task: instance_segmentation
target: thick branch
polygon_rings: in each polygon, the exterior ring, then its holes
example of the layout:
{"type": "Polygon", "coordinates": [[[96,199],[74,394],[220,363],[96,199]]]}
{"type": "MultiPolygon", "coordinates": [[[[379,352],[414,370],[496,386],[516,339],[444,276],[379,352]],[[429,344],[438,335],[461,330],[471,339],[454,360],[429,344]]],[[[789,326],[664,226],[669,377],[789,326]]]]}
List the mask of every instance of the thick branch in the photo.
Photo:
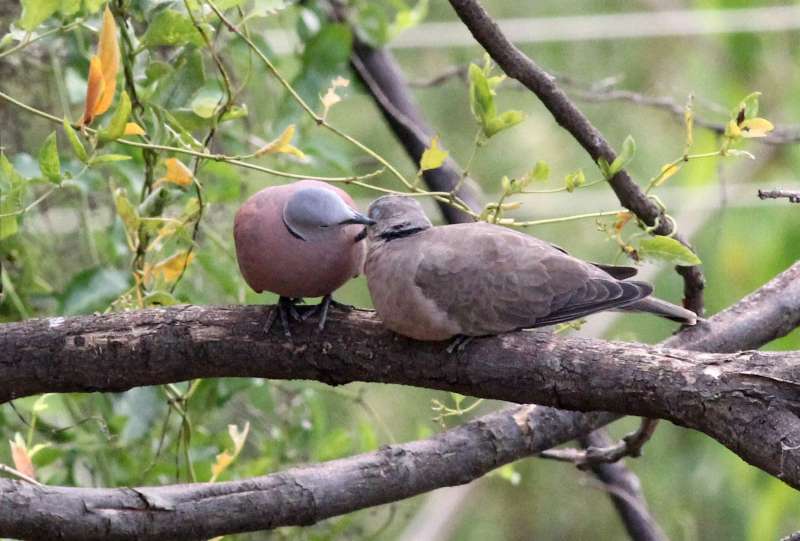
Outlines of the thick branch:
{"type": "Polygon", "coordinates": [[[520,403],[533,403],[583,411],[604,411],[666,419],[704,432],[720,441],[748,461],[800,488],[800,439],[800,427],[795,413],[800,382],[800,352],[766,353],[751,351],[733,354],[699,354],[642,345],[573,338],[563,340],[545,332],[523,332],[476,340],[462,355],[447,355],[441,343],[421,343],[395,336],[383,328],[372,312],[358,311],[331,314],[323,341],[315,339],[309,328],[302,328],[296,344],[263,332],[263,307],[206,307],[188,306],[96,316],[40,320],[4,325],[0,339],[0,351],[8,352],[0,362],[0,401],[44,392],[121,391],[133,387],[208,377],[262,377],[276,379],[313,379],[333,384],[363,381],[404,384],[520,403]]]}
{"type": "Polygon", "coordinates": [[[464,484],[502,465],[565,442],[610,421],[611,415],[599,413],[575,415],[545,407],[517,406],[475,420],[426,440],[384,447],[379,451],[241,481],[156,487],[105,489],[36,486],[0,478],[0,535],[33,540],[124,540],[208,539],[218,535],[269,529],[289,525],[309,525],[326,518],[406,498],[445,486],[464,484]]]}
{"type": "MultiPolygon", "coordinates": [[[[449,0],[456,13],[475,38],[509,77],[517,80],[533,92],[551,113],[558,124],[567,130],[595,161],[602,158],[611,164],[617,155],[602,134],[572,102],[556,83],[554,78],[547,73],[509,41],[496,23],[476,0],[449,0]]],[[[652,232],[663,235],[671,233],[674,225],[664,215],[660,207],[651,199],[647,197],[624,169],[608,181],[621,204],[627,208],[648,225],[657,225],[652,232]]],[[[702,316],[704,279],[700,267],[677,267],[684,280],[684,305],[702,316]]],[[[679,240],[688,246],[687,240],[677,236],[679,240]]]]}
{"type": "MultiPolygon", "coordinates": [[[[401,71],[390,52],[384,49],[376,49],[357,40],[354,46],[351,64],[373,98],[394,134],[402,145],[413,162],[418,164],[425,149],[429,147],[433,131],[424,120],[409,91],[401,71]]],[[[448,159],[441,167],[425,171],[423,175],[425,182],[432,191],[443,191],[448,192],[459,186],[456,194],[478,213],[482,207],[478,195],[468,182],[460,183],[461,173],[457,165],[452,159],[448,159]]],[[[470,216],[447,204],[439,202],[439,206],[448,223],[459,223],[474,221],[470,216]]]]}
{"type": "MultiPolygon", "coordinates": [[[[311,521],[410,496],[438,487],[467,482],[482,475],[486,471],[471,465],[479,463],[485,441],[480,438],[449,438],[451,434],[466,435],[473,423],[423,442],[389,448],[393,455],[403,457],[406,449],[414,445],[433,445],[432,455],[420,455],[419,465],[448,463],[433,470],[419,470],[416,463],[403,462],[398,467],[381,470],[380,476],[371,475],[369,470],[360,470],[363,476],[330,476],[327,482],[315,485],[320,491],[312,492],[314,507],[308,516],[307,500],[280,515],[288,499],[285,492],[295,485],[294,478],[284,473],[254,480],[213,485],[168,487],[138,491],[47,487],[45,493],[32,493],[34,487],[8,480],[0,480],[0,494],[7,505],[0,508],[0,535],[12,535],[32,539],[51,539],[55,530],[63,538],[116,538],[137,534],[141,538],[154,527],[152,538],[167,537],[170,531],[180,538],[209,537],[222,532],[244,531],[298,523],[298,516],[311,521]],[[185,514],[174,523],[170,512],[139,511],[146,504],[155,507],[166,500],[144,497],[154,489],[159,497],[191,502],[199,494],[231,494],[213,501],[219,504],[203,515],[198,530],[185,514]],[[114,505],[130,509],[133,513],[91,511],[95,506],[83,504],[101,497],[105,508],[114,505]],[[27,496],[35,496],[38,502],[48,502],[44,510],[28,504],[27,496]],[[357,488],[358,498],[338,500],[350,492],[351,481],[357,488]],[[259,497],[260,506],[242,504],[242,497],[259,497]],[[455,444],[438,447],[430,442],[440,438],[455,444]],[[97,520],[102,520],[103,530],[96,534],[97,520]],[[457,460],[451,460],[452,452],[459,452],[457,460]],[[222,520],[226,529],[216,530],[222,520]]],[[[744,349],[758,347],[767,341],[787,333],[800,323],[800,266],[799,262],[761,289],[692,331],[681,333],[669,340],[669,344],[697,348],[744,349]]],[[[521,406],[475,420],[489,436],[494,449],[523,449],[519,455],[509,454],[509,461],[552,447],[612,421],[616,415],[561,412],[550,408],[521,406]],[[510,415],[517,422],[525,414],[531,431],[501,429],[510,415]]],[[[13,325],[19,330],[33,325],[47,329],[45,339],[36,346],[36,338],[27,345],[56,353],[76,341],[88,346],[87,337],[95,342],[88,349],[96,354],[125,357],[122,344],[104,340],[94,327],[84,334],[75,326],[71,332],[64,332],[69,322],[61,318],[13,325]]],[[[162,337],[147,335],[148,348],[140,350],[141,362],[158,372],[160,364],[153,350],[154,340],[186,341],[202,335],[208,341],[221,340],[213,349],[225,358],[225,332],[208,332],[207,324],[224,323],[206,313],[205,323],[194,332],[180,325],[166,328],[162,337]]],[[[57,376],[58,366],[49,364],[49,356],[43,352],[37,363],[22,362],[46,380],[57,376]]],[[[340,461],[335,464],[357,465],[379,459],[378,453],[340,461]]],[[[10,325],[5,325],[0,336],[0,351],[11,351],[10,325]]],[[[193,350],[188,345],[176,352],[188,365],[193,358],[193,350]]],[[[305,346],[285,344],[282,351],[289,357],[303,350],[305,346]]],[[[291,472],[324,472],[325,464],[291,472]]],[[[353,354],[368,361],[372,350],[358,350],[353,354]]],[[[129,367],[122,362],[108,373],[112,375],[129,367]]],[[[1,369],[6,370],[12,358],[0,358],[1,369]]],[[[248,318],[243,325],[252,329],[260,324],[248,318]]],[[[322,343],[323,351],[333,346],[329,343],[322,343]]]]}

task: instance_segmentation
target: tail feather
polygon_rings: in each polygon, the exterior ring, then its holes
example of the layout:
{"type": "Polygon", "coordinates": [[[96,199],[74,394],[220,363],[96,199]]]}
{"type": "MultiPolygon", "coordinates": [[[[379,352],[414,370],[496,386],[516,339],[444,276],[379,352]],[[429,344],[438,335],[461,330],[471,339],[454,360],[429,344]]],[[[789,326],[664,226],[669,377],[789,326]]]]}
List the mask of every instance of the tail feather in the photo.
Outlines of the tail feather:
{"type": "Polygon", "coordinates": [[[651,296],[621,308],[623,310],[645,312],[654,314],[687,325],[695,325],[697,322],[697,315],[693,312],[684,308],[651,296]]]}

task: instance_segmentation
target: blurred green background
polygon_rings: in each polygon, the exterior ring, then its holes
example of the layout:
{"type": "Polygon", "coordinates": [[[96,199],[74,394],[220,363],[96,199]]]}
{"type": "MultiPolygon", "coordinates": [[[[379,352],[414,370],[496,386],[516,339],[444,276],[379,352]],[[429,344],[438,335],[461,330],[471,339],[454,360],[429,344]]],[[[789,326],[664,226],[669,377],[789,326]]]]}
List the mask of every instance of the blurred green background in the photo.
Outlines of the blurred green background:
{"type": "MultiPolygon", "coordinates": [[[[619,38],[610,17],[639,11],[652,14],[652,34],[660,28],[658,10],[690,10],[697,21],[720,21],[719,16],[698,10],[781,7],[781,2],[647,0],[633,1],[483,1],[497,18],[581,17],[596,37],[581,41],[563,39],[519,45],[541,66],[569,82],[580,107],[617,148],[631,134],[639,148],[628,170],[642,185],[683,152],[684,130],[680,116],[626,101],[588,102],[577,90],[615,88],[671,98],[680,106],[694,92],[698,116],[723,124],[744,95],[761,90],[760,115],[783,127],[800,119],[800,16],[765,12],[781,30],[619,38]]],[[[188,450],[198,480],[208,480],[216,454],[232,447],[226,425],[252,425],[244,449],[220,479],[246,478],[303,463],[342,457],[441,431],[431,399],[453,405],[449,394],[397,386],[353,385],[333,389],[317,383],[227,379],[201,381],[186,408],[192,427],[188,450]]],[[[0,237],[3,287],[0,321],[94,312],[133,306],[130,296],[132,255],[113,202],[111,186],[122,187],[135,204],[143,182],[142,153],[113,143],[108,151],[133,156],[132,160],[93,167],[77,176],[81,167],[60,130],[61,169],[76,176],[15,220],[20,230],[0,237]]],[[[233,539],[424,539],[481,540],[620,539],[626,535],[606,495],[593,479],[569,466],[530,458],[461,489],[447,490],[335,519],[304,529],[291,528],[233,539]]],[[[758,159],[735,158],[691,162],[655,192],[693,242],[704,264],[708,315],[736,301],[793,263],[800,254],[800,209],[784,201],[759,201],[757,188],[797,187],[798,144],[769,145],[755,140],[743,146],[758,159]]],[[[143,388],[120,394],[31,397],[0,407],[0,433],[5,441],[19,434],[33,454],[38,478],[45,483],[90,486],[157,484],[188,480],[181,417],[169,408],[162,388],[143,388]]],[[[652,512],[671,539],[773,540],[800,528],[795,491],[747,464],[704,435],[663,423],[640,459],[627,461],[640,477],[652,512]]],[[[284,155],[263,157],[258,163],[281,170],[318,175],[347,175],[372,171],[377,165],[351,146],[314,126],[241,43],[214,31],[216,46],[241,91],[235,102],[248,108],[246,117],[221,123],[212,149],[229,155],[253,152],[259,140],[272,140],[292,121],[299,126],[293,143],[308,155],[305,164],[284,155]]],[[[206,205],[195,247],[196,257],[173,292],[176,301],[195,304],[271,303],[275,297],[252,293],[238,274],[231,241],[232,214],[256,190],[286,180],[221,163],[204,163],[198,171],[206,205]]],[[[95,47],[101,2],[78,2],[78,10],[49,17],[35,30],[40,33],[83,17],[88,25],[51,35],[0,59],[0,90],[44,111],[77,118],[83,106],[88,60],[95,47]]],[[[327,24],[317,3],[283,7],[281,2],[241,1],[256,42],[313,105],[336,74],[354,79],[347,66],[350,31],[327,24]]],[[[498,106],[525,111],[526,121],[492,138],[479,152],[470,170],[487,203],[498,199],[502,175],[521,176],[540,159],[549,163],[552,180],[539,188],[559,188],[565,175],[581,167],[591,181],[600,177],[594,164],[530,93],[507,81],[498,89],[498,106]]],[[[203,53],[204,73],[181,72],[181,62],[203,49],[181,45],[151,47],[135,57],[135,76],[143,99],[171,111],[188,132],[202,138],[210,122],[190,109],[197,97],[220,95],[213,60],[203,53]]],[[[458,21],[447,2],[433,0],[423,23],[397,37],[396,57],[411,82],[427,81],[452,67],[482,61],[482,51],[475,45],[415,46],[415,39],[450,35],[427,24],[458,21]]],[[[414,96],[451,155],[462,165],[470,155],[476,124],[470,112],[467,84],[456,76],[437,86],[415,87],[414,96]]],[[[27,206],[50,189],[36,166],[42,140],[58,126],[0,100],[0,147],[27,184],[20,205],[27,206]]],[[[369,145],[411,178],[416,172],[364,91],[353,83],[330,113],[329,122],[369,145]]],[[[602,183],[570,193],[525,196],[517,218],[538,219],[620,208],[610,189],[602,183]]],[[[621,261],[618,248],[590,219],[532,228],[531,233],[559,244],[579,257],[606,262],[621,261]]],[[[594,317],[579,333],[656,343],[675,328],[653,317],[594,317]]],[[[386,26],[408,10],[401,1],[351,2],[355,20],[366,38],[387,39],[386,26]]],[[[186,13],[182,2],[126,1],[133,18],[132,34],[139,37],[162,9],[186,13]]],[[[660,297],[679,302],[682,282],[667,263],[644,263],[660,297]]],[[[12,31],[0,54],[19,43],[18,3],[0,0],[0,35],[12,31]]],[[[188,225],[147,256],[152,263],[188,247],[192,231],[188,225]]],[[[370,306],[363,278],[341,288],[336,299],[360,306],[370,306]]],[[[721,141],[713,132],[696,127],[694,152],[714,151],[721,141]]],[[[177,190],[162,216],[178,217],[194,192],[177,190]]],[[[449,427],[499,406],[486,401],[468,415],[444,420],[449,427]]],[[[767,345],[768,350],[800,348],[800,333],[767,345]]],[[[355,188],[351,192],[363,208],[377,193],[355,188]]],[[[632,428],[636,421],[629,418],[611,427],[617,436],[632,428]]],[[[374,184],[397,189],[397,182],[384,174],[374,184]]],[[[11,464],[10,447],[0,445],[0,462],[11,464]]],[[[152,134],[155,117],[145,117],[146,130],[152,134]]]]}

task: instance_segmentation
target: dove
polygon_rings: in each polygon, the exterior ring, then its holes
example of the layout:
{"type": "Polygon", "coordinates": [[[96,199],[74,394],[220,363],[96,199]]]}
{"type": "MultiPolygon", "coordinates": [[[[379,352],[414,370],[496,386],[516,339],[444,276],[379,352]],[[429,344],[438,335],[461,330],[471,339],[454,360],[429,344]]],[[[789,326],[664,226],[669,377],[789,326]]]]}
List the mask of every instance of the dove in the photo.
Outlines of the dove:
{"type": "Polygon", "coordinates": [[[272,310],[266,324],[267,332],[279,315],[286,336],[291,337],[288,321],[290,317],[297,320],[304,319],[320,309],[319,330],[324,328],[332,293],[346,282],[360,274],[365,256],[364,228],[373,222],[357,210],[353,201],[343,190],[315,180],[303,180],[289,184],[265,188],[252,196],[241,206],[235,217],[233,234],[239,268],[247,284],[258,293],[266,291],[277,294],[280,298],[276,309],[272,310]],[[317,308],[304,314],[301,319],[294,304],[305,297],[324,297],[317,308]]]}
{"type": "Polygon", "coordinates": [[[364,270],[375,309],[386,327],[397,333],[417,340],[436,341],[491,335],[567,322],[604,310],[619,309],[649,312],[689,325],[697,321],[693,312],[650,296],[654,288],[645,282],[623,280],[637,274],[634,268],[597,265],[583,261],[544,241],[505,227],[482,222],[434,226],[414,198],[391,195],[379,198],[370,205],[367,216],[376,223],[368,228],[368,250],[364,270]]]}

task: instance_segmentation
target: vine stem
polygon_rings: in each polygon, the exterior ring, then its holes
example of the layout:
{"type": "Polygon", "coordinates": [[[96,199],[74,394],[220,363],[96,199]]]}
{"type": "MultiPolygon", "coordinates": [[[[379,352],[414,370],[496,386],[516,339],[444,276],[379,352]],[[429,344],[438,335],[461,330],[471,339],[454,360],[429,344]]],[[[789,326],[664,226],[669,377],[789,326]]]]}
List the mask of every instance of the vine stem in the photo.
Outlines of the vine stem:
{"type": "Polygon", "coordinates": [[[519,227],[529,227],[549,224],[566,222],[575,220],[599,217],[612,216],[625,211],[621,208],[620,210],[608,211],[604,211],[593,213],[588,213],[556,218],[538,220],[522,222],[515,222],[508,225],[519,227]]]}
{"type": "MultiPolygon", "coordinates": [[[[215,154],[183,148],[151,143],[144,143],[121,138],[113,141],[117,143],[132,147],[170,152],[180,154],[227,163],[240,167],[254,170],[280,177],[300,180],[309,178],[326,182],[337,183],[350,183],[371,189],[378,188],[361,182],[359,182],[379,175],[383,172],[382,168],[363,175],[336,177],[313,176],[306,174],[297,174],[273,169],[231,158],[223,154],[215,154]]],[[[5,93],[0,90],[0,97],[18,107],[42,118],[61,124],[64,119],[28,105],[5,93]]],[[[96,133],[95,129],[83,127],[89,133],[96,133]]]]}

